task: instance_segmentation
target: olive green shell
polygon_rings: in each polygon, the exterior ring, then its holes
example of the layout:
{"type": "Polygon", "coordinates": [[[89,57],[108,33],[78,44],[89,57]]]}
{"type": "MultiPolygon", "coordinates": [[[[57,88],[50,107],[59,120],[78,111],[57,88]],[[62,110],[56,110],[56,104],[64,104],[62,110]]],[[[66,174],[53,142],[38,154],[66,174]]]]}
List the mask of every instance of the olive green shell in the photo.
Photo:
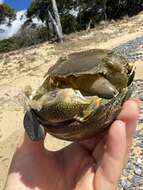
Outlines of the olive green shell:
{"type": "MultiPolygon", "coordinates": [[[[66,120],[65,122],[54,123],[48,121],[48,118],[44,118],[46,110],[45,107],[38,110],[31,106],[31,109],[35,114],[39,123],[44,127],[45,131],[58,138],[71,141],[78,141],[93,137],[99,133],[106,130],[116,118],[120,111],[124,102],[130,98],[132,91],[132,84],[135,72],[134,69],[122,55],[116,55],[113,51],[108,50],[95,49],[97,50],[92,50],[70,54],[59,59],[56,64],[49,69],[45,76],[45,80],[35,93],[31,96],[31,100],[37,101],[45,94],[57,90],[61,88],[74,88],[70,84],[70,79],[72,75],[76,78],[86,76],[90,76],[95,77],[98,75],[103,76],[118,88],[118,93],[112,98],[108,100],[106,104],[97,106],[99,107],[92,111],[92,113],[88,119],[84,121],[80,121],[75,119],[66,120]],[[64,80],[64,85],[59,83],[63,83],[64,80]]],[[[85,85],[82,82],[81,85],[85,85]]],[[[61,114],[63,114],[62,111],[61,109],[61,114]]],[[[54,110],[55,112],[58,110],[54,110]]]]}
{"type": "Polygon", "coordinates": [[[73,53],[66,56],[60,58],[55,65],[48,70],[47,75],[53,76],[64,77],[71,75],[77,76],[87,74],[95,74],[104,73],[104,74],[108,73],[108,69],[105,64],[106,64],[106,60],[110,59],[111,60],[120,64],[125,65],[125,70],[128,63],[126,59],[124,57],[113,53],[111,50],[93,49],[94,50],[90,50],[82,52],[73,53]],[[104,64],[103,62],[104,59],[104,64]]]}

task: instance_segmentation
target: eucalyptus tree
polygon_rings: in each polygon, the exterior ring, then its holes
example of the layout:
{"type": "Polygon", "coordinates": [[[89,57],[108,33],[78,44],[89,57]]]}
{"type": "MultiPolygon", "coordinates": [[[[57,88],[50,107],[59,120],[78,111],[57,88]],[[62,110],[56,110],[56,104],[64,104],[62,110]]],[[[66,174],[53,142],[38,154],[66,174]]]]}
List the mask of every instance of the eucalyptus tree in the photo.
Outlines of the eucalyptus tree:
{"type": "Polygon", "coordinates": [[[63,42],[63,36],[61,23],[59,14],[57,6],[56,0],[33,0],[30,6],[27,11],[27,16],[31,18],[31,17],[35,17],[35,16],[41,20],[41,21],[45,23],[49,30],[49,31],[53,29],[57,36],[60,41],[63,42]],[[52,27],[51,25],[52,23],[52,27]]]}
{"type": "Polygon", "coordinates": [[[6,24],[10,25],[12,21],[16,18],[16,14],[14,9],[13,9],[7,5],[5,4],[0,4],[0,24],[6,23],[6,24]]]}
{"type": "Polygon", "coordinates": [[[96,26],[99,21],[105,20],[118,19],[126,15],[132,15],[143,7],[143,0],[33,0],[31,5],[29,8],[27,13],[28,17],[31,17],[36,16],[44,22],[45,22],[50,32],[51,31],[58,36],[58,37],[62,42],[63,36],[62,31],[66,34],[77,31],[92,28],[96,26]]]}

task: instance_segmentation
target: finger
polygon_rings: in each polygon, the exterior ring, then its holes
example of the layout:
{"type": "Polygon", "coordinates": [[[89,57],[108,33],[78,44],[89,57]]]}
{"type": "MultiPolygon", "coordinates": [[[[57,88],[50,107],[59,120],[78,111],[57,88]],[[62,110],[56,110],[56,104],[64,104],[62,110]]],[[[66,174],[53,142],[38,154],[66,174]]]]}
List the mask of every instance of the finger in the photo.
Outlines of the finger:
{"type": "Polygon", "coordinates": [[[130,100],[126,102],[123,106],[123,108],[117,119],[121,120],[126,123],[127,127],[126,130],[127,140],[129,144],[131,144],[132,138],[135,132],[136,128],[139,115],[139,108],[138,104],[134,101],[132,100],[130,100]]]}
{"type": "Polygon", "coordinates": [[[17,148],[16,148],[17,150],[16,151],[20,150],[21,151],[28,152],[39,151],[44,149],[44,138],[40,139],[42,140],[36,141],[32,141],[26,133],[24,133],[19,139],[17,143],[17,148]]]}
{"type": "Polygon", "coordinates": [[[97,170],[97,174],[95,183],[95,185],[97,181],[97,184],[100,186],[96,188],[101,190],[106,188],[106,190],[111,189],[117,185],[119,177],[121,173],[124,163],[124,159],[126,152],[126,128],[125,123],[119,120],[118,120],[114,122],[109,130],[109,132],[107,138],[106,144],[104,152],[100,165],[97,170]]]}
{"type": "MultiPolygon", "coordinates": [[[[131,137],[132,140],[132,138],[133,135],[130,135],[132,134],[134,134],[135,130],[135,126],[137,125],[133,122],[137,120],[139,111],[139,102],[140,104],[139,100],[130,100],[126,102],[123,107],[122,110],[117,119],[121,120],[125,122],[126,122],[130,121],[129,122],[133,124],[131,125],[134,127],[129,127],[128,126],[128,130],[131,128],[130,134],[129,134],[128,133],[129,133],[127,130],[127,133],[129,137],[131,137]],[[131,110],[133,111],[130,111],[131,110]]],[[[98,144],[100,140],[104,138],[104,137],[107,133],[107,129],[106,131],[101,134],[101,133],[90,139],[86,140],[80,142],[80,145],[84,148],[89,151],[93,151],[93,148],[94,150],[97,144],[98,144]]],[[[130,144],[132,143],[131,139],[129,145],[130,144]]]]}
{"type": "Polygon", "coordinates": [[[100,133],[94,137],[86,140],[80,141],[79,143],[82,147],[88,151],[92,152],[99,143],[101,140],[102,139],[103,140],[105,135],[107,134],[107,130],[103,131],[105,132],[100,133]]]}
{"type": "Polygon", "coordinates": [[[94,159],[94,163],[95,161],[97,168],[99,164],[100,166],[101,158],[103,157],[105,146],[106,136],[102,138],[102,141],[101,139],[95,147],[93,153],[92,151],[92,156],[94,159]]]}
{"type": "Polygon", "coordinates": [[[126,154],[125,163],[127,162],[130,150],[131,145],[133,140],[133,137],[135,133],[138,119],[139,115],[139,103],[136,101],[130,100],[126,102],[123,106],[123,108],[121,112],[118,117],[119,120],[121,120],[126,123],[126,133],[127,143],[127,147],[126,154]]]}
{"type": "MultiPolygon", "coordinates": [[[[101,166],[98,168],[99,180],[102,179],[101,176],[104,176],[106,183],[106,187],[110,187],[105,189],[110,189],[114,186],[116,186],[118,180],[122,169],[124,167],[125,159],[127,160],[127,156],[129,152],[133,137],[136,127],[136,125],[139,113],[139,107],[138,102],[129,100],[125,103],[121,112],[117,118],[121,120],[118,120],[112,124],[111,128],[110,128],[105,151],[103,158],[101,162],[101,166]],[[114,169],[114,176],[113,173],[113,167],[114,169]]],[[[100,182],[102,185],[102,180],[100,182]]],[[[104,189],[105,185],[103,188],[104,189]]]]}

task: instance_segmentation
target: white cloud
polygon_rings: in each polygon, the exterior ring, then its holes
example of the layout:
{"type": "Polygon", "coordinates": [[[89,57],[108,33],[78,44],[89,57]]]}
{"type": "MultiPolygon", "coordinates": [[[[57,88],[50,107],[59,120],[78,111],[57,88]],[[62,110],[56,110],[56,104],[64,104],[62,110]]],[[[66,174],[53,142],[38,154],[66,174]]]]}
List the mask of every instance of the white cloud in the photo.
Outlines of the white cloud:
{"type": "MultiPolygon", "coordinates": [[[[8,38],[14,35],[19,30],[26,20],[27,19],[26,16],[26,10],[22,10],[16,13],[16,20],[13,21],[11,26],[7,26],[6,24],[0,25],[0,40],[8,38]]],[[[35,22],[38,25],[42,25],[42,22],[37,19],[38,18],[34,18],[32,19],[34,24],[35,22]]]]}
{"type": "Polygon", "coordinates": [[[3,4],[4,0],[0,0],[0,4],[3,4]]]}
{"type": "Polygon", "coordinates": [[[26,20],[26,15],[25,17],[26,10],[22,10],[16,13],[16,20],[13,21],[11,26],[8,26],[4,24],[2,25],[0,25],[0,29],[3,30],[4,30],[4,32],[0,32],[0,39],[5,39],[10,37],[14,35],[20,28],[26,20]]]}

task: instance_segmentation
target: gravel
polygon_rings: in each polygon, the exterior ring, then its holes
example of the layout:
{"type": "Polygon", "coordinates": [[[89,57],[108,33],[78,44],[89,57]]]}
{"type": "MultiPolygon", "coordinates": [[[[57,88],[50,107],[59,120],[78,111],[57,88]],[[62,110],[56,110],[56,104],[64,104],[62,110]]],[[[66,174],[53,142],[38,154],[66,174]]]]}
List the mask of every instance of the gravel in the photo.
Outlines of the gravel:
{"type": "Polygon", "coordinates": [[[129,62],[134,62],[140,60],[142,60],[143,62],[143,53],[139,52],[136,52],[142,49],[143,51],[143,36],[142,36],[140,37],[139,37],[133,40],[129,41],[128,42],[121,45],[113,49],[113,51],[115,51],[117,53],[124,55],[128,58],[129,62]]]}
{"type": "MultiPolygon", "coordinates": [[[[136,133],[134,137],[134,141],[133,145],[131,149],[131,153],[130,158],[126,167],[123,171],[122,174],[120,182],[118,188],[120,190],[143,190],[143,128],[140,124],[141,127],[137,129],[136,133]]],[[[141,53],[141,51],[143,52],[143,36],[140,37],[135,39],[121,45],[113,49],[116,53],[121,54],[126,56],[129,62],[131,62],[135,64],[136,61],[143,61],[143,53],[141,53]]],[[[140,110],[139,123],[143,123],[143,80],[136,80],[135,82],[136,88],[135,86],[136,92],[135,90],[134,95],[141,99],[141,103],[140,110]]]]}

